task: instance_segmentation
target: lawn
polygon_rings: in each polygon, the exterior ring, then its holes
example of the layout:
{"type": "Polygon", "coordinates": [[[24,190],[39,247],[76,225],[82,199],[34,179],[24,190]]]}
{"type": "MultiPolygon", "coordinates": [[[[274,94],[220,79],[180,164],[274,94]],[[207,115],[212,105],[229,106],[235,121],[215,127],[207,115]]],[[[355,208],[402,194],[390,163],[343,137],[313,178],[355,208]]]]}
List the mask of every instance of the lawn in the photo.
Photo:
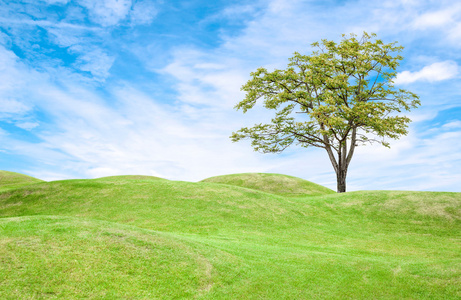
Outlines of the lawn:
{"type": "Polygon", "coordinates": [[[326,188],[298,178],[276,174],[235,174],[210,178],[197,183],[169,180],[148,176],[119,176],[88,180],[71,180],[48,182],[37,181],[0,191],[0,298],[11,299],[47,298],[170,299],[461,299],[461,193],[392,191],[366,191],[337,194],[326,188]]]}

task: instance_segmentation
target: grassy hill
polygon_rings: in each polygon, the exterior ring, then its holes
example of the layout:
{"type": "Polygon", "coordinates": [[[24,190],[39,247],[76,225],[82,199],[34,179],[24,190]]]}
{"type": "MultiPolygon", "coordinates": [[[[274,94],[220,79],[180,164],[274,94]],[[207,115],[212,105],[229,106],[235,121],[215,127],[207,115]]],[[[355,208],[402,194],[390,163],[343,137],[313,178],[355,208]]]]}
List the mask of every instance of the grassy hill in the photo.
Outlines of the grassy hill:
{"type": "MultiPolygon", "coordinates": [[[[76,218],[49,216],[35,216],[0,219],[0,255],[2,262],[0,266],[0,295],[2,299],[61,298],[67,299],[78,298],[105,298],[109,299],[139,297],[151,299],[164,298],[193,297],[206,290],[210,284],[210,262],[201,256],[202,249],[169,235],[114,223],[76,218]]],[[[219,250],[212,254],[220,258],[219,250]]]]}
{"type": "Polygon", "coordinates": [[[117,176],[110,176],[98,178],[95,180],[101,181],[114,182],[118,182],[126,180],[167,180],[159,177],[142,175],[119,175],[117,176]]]}
{"type": "Polygon", "coordinates": [[[336,193],[334,191],[325,187],[300,178],[281,174],[259,173],[243,173],[241,174],[236,174],[217,176],[202,180],[202,182],[208,182],[232,185],[258,190],[273,194],[290,197],[291,196],[303,196],[307,195],[314,196],[336,193]]]}
{"type": "Polygon", "coordinates": [[[290,191],[286,197],[281,188],[273,193],[226,183],[201,182],[197,183],[139,178],[114,177],[110,179],[76,180],[45,182],[0,192],[0,298],[136,298],[261,299],[459,299],[461,295],[461,193],[373,191],[317,195],[290,191]]]}
{"type": "Polygon", "coordinates": [[[42,182],[42,180],[22,174],[13,172],[5,171],[0,170],[0,191],[4,191],[10,189],[14,189],[19,187],[36,183],[41,182],[42,182]]]}

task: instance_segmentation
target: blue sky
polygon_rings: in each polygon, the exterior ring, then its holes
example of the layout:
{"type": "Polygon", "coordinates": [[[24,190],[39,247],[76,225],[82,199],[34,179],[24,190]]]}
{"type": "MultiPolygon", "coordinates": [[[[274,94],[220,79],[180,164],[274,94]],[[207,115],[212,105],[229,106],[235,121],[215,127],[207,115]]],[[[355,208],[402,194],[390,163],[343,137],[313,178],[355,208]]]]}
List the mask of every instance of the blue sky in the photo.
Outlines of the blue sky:
{"type": "Polygon", "coordinates": [[[56,0],[0,1],[0,169],[23,173],[46,180],[89,178],[122,174],[146,174],[177,180],[197,181],[211,176],[244,172],[271,172],[297,176],[336,189],[334,170],[322,149],[291,148],[282,154],[262,154],[253,151],[248,142],[232,143],[228,136],[239,128],[267,120],[272,114],[259,107],[245,115],[232,108],[245,96],[239,89],[257,67],[284,68],[294,52],[311,53],[310,44],[325,38],[339,41],[342,33],[374,32],[386,42],[398,41],[405,49],[396,82],[398,86],[418,93],[422,106],[407,115],[412,119],[408,136],[391,142],[391,150],[377,145],[359,147],[351,163],[348,175],[348,190],[384,189],[461,191],[461,4],[456,1],[392,0],[321,1],[282,0],[244,1],[56,0]]]}

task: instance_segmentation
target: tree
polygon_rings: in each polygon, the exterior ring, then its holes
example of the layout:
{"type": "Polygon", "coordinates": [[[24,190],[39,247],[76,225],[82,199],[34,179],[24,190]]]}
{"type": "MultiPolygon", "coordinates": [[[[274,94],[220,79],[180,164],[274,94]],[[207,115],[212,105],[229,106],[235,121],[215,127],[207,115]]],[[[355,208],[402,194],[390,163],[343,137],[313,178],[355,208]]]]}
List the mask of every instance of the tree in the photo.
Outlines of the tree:
{"type": "Polygon", "coordinates": [[[263,67],[251,73],[251,78],[241,89],[246,92],[245,98],[234,107],[245,112],[254,107],[258,100],[263,99],[264,108],[276,110],[275,116],[269,124],[257,124],[250,128],[244,127],[230,135],[233,142],[245,139],[251,139],[254,150],[266,153],[279,153],[294,143],[304,147],[312,146],[325,149],[336,173],[338,192],[345,192],[347,171],[356,147],[360,145],[377,142],[389,148],[386,138],[396,139],[406,134],[410,118],[397,114],[418,107],[420,103],[418,96],[410,91],[394,88],[393,81],[396,75],[396,69],[403,57],[394,53],[402,52],[403,46],[396,46],[397,42],[386,44],[376,38],[376,34],[368,34],[364,32],[362,38],[357,38],[356,34],[342,35],[341,43],[325,40],[311,44],[315,51],[310,55],[302,55],[296,52],[289,62],[287,69],[269,72],[263,67]]]}

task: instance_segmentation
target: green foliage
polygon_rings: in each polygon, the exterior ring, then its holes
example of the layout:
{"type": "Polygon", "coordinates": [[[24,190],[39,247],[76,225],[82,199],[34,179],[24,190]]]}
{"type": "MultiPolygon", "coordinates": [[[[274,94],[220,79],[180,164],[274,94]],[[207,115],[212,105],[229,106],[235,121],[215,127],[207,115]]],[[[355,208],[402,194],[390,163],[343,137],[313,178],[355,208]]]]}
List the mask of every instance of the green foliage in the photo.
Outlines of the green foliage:
{"type": "MultiPolygon", "coordinates": [[[[339,43],[325,40],[311,45],[320,49],[308,56],[297,53],[291,58],[287,69],[270,72],[263,68],[251,73],[252,79],[241,88],[247,93],[245,99],[236,105],[236,109],[241,109],[245,112],[253,107],[260,98],[264,98],[264,107],[279,110],[270,125],[257,125],[252,128],[244,128],[232,136],[234,142],[247,137],[252,138],[256,150],[267,152],[279,152],[295,141],[305,146],[325,147],[326,142],[337,147],[337,142],[343,141],[351,132],[351,128],[360,128],[366,133],[372,133],[380,137],[396,138],[407,133],[406,126],[410,121],[407,117],[393,115],[392,113],[417,107],[420,103],[417,95],[408,91],[394,88],[392,80],[396,74],[396,69],[402,56],[392,56],[391,52],[399,52],[404,48],[395,45],[395,43],[385,44],[380,40],[370,41],[373,36],[365,33],[361,40],[357,40],[355,34],[339,43]],[[300,113],[300,121],[296,121],[295,113],[300,113]]],[[[371,142],[363,134],[356,141],[371,142]]]]}
{"type": "Polygon", "coordinates": [[[409,91],[395,88],[393,82],[401,56],[392,54],[400,52],[403,48],[395,43],[385,44],[379,39],[373,40],[377,35],[364,33],[360,40],[352,33],[348,39],[344,34],[341,43],[325,40],[311,44],[316,50],[310,55],[294,54],[285,70],[275,70],[271,72],[262,67],[251,73],[251,78],[241,89],[246,92],[245,98],[234,107],[246,113],[261,99],[265,108],[275,110],[275,117],[267,124],[257,124],[251,128],[245,127],[232,134],[231,138],[234,142],[244,139],[251,139],[254,150],[266,153],[281,152],[294,143],[304,147],[313,146],[323,148],[328,152],[330,159],[337,174],[346,173],[355,148],[359,144],[378,142],[389,148],[387,138],[395,139],[407,134],[409,118],[398,114],[421,105],[417,95],[409,91]]]}
{"type": "Polygon", "coordinates": [[[293,178],[270,174],[236,174],[216,178],[223,183],[201,182],[197,183],[127,177],[104,179],[45,182],[0,192],[0,299],[80,298],[141,299],[431,299],[460,299],[461,255],[459,251],[461,225],[461,193],[381,191],[371,191],[336,194],[294,196],[291,192],[308,187],[296,180],[287,182],[287,193],[276,183],[293,178]],[[244,176],[251,179],[248,187],[232,186],[244,176]],[[275,182],[276,191],[269,191],[268,182],[275,182]]]}

